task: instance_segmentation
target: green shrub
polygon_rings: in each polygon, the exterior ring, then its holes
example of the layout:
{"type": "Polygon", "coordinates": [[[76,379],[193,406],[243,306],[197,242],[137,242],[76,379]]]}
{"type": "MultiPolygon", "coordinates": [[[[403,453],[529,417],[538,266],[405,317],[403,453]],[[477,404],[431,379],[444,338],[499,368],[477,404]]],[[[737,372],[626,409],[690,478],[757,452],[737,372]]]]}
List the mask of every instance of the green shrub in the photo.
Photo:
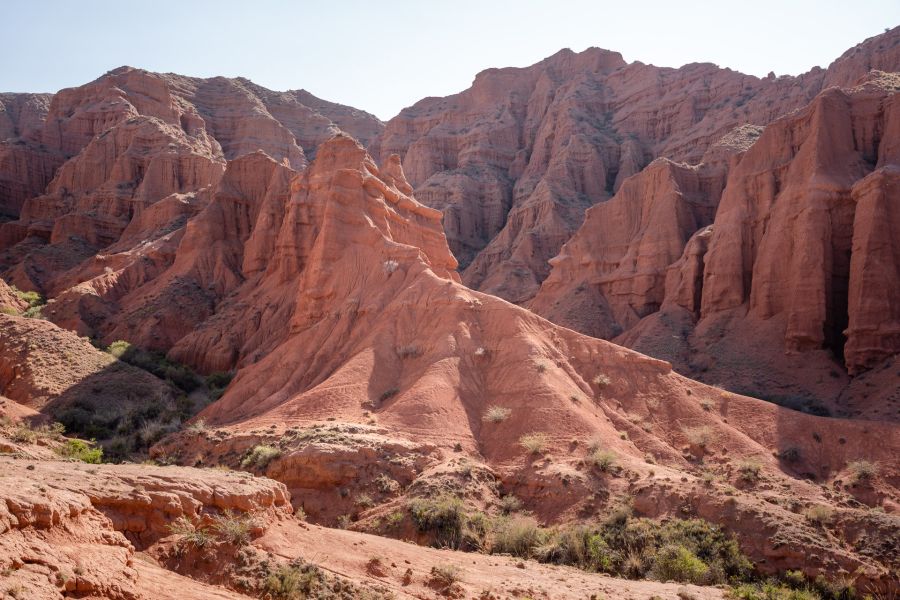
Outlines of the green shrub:
{"type": "Polygon", "coordinates": [[[36,306],[32,306],[26,309],[21,315],[26,318],[41,319],[46,319],[42,313],[44,306],[42,305],[38,305],[36,306]]]}
{"type": "Polygon", "coordinates": [[[95,464],[102,463],[103,449],[99,447],[93,446],[89,443],[79,439],[68,439],[65,444],[58,452],[63,456],[75,459],[86,463],[95,464]]]}
{"type": "Polygon", "coordinates": [[[221,397],[233,378],[234,374],[230,372],[215,372],[206,377],[205,383],[209,393],[209,398],[213,401],[217,400],[221,397]]]}
{"type": "Polygon", "coordinates": [[[435,499],[417,498],[410,501],[407,506],[413,522],[419,531],[432,533],[435,537],[435,544],[439,546],[445,546],[458,549],[463,539],[463,534],[467,519],[465,506],[460,498],[446,495],[435,499]]]}
{"type": "Polygon", "coordinates": [[[527,516],[516,516],[499,520],[495,527],[492,549],[496,553],[503,553],[527,558],[535,556],[537,549],[547,543],[549,534],[541,528],[533,517],[527,516]]]}
{"type": "Polygon", "coordinates": [[[244,468],[253,468],[262,469],[266,468],[271,461],[281,456],[281,450],[273,446],[260,444],[253,447],[242,460],[241,465],[244,468]]]}
{"type": "Polygon", "coordinates": [[[230,544],[238,546],[243,546],[250,542],[253,521],[249,516],[236,514],[230,511],[225,511],[223,514],[216,516],[213,520],[212,528],[219,538],[230,544]]]}
{"type": "Polygon", "coordinates": [[[757,483],[760,477],[761,467],[759,463],[752,461],[745,461],[740,464],[738,470],[739,478],[744,482],[751,485],[757,483]]]}
{"type": "Polygon", "coordinates": [[[132,346],[129,342],[122,340],[116,340],[108,346],[106,351],[114,357],[118,359],[121,359],[131,350],[132,346]]]}
{"type": "Polygon", "coordinates": [[[676,581],[686,583],[702,584],[706,582],[710,569],[706,564],[687,548],[677,545],[668,545],[659,550],[655,557],[652,572],[654,577],[662,581],[676,581]]]}
{"type": "Polygon", "coordinates": [[[610,549],[600,534],[588,526],[579,525],[562,528],[552,533],[548,542],[538,549],[540,560],[557,564],[574,565],[586,570],[607,572],[613,570],[613,562],[610,549]]]}
{"type": "Polygon", "coordinates": [[[848,463],[847,468],[851,476],[851,481],[854,483],[860,483],[867,482],[875,478],[878,473],[878,468],[876,464],[872,462],[864,460],[858,460],[848,463]]]}
{"type": "Polygon", "coordinates": [[[270,572],[264,581],[263,586],[264,593],[275,599],[281,599],[288,600],[296,598],[303,598],[317,589],[317,578],[313,572],[308,571],[304,572],[294,566],[280,565],[274,571],[270,572]]]}
{"type": "Polygon", "coordinates": [[[817,593],[808,589],[794,589],[772,582],[764,582],[762,583],[747,583],[739,585],[731,589],[726,592],[726,597],[735,600],[821,600],[821,596],[817,593]]]}
{"type": "Polygon", "coordinates": [[[2,306],[0,309],[0,314],[4,314],[14,316],[19,316],[19,311],[12,307],[8,306],[2,306]]]}
{"type": "Polygon", "coordinates": [[[588,462],[602,472],[610,472],[616,465],[617,456],[614,452],[599,449],[595,449],[588,457],[588,462]]]}
{"type": "Polygon", "coordinates": [[[35,291],[20,291],[16,286],[11,286],[11,291],[19,298],[27,303],[30,309],[46,304],[45,298],[39,293],[35,291]]]}
{"type": "Polygon", "coordinates": [[[506,515],[520,511],[522,507],[522,503],[520,499],[514,495],[508,494],[500,499],[499,507],[501,512],[506,515]]]}

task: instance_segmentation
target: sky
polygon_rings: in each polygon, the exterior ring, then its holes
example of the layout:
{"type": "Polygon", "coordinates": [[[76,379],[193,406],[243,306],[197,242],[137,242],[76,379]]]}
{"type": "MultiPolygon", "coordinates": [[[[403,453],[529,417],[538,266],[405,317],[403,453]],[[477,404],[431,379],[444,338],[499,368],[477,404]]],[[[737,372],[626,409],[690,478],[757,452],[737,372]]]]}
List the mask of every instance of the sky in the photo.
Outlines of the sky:
{"type": "Polygon", "coordinates": [[[621,52],[626,60],[675,67],[692,62],[710,62],[756,76],[798,74],[818,65],[824,67],[853,45],[900,24],[900,0],[663,1],[515,0],[244,0],[0,0],[0,91],[50,92],[86,83],[121,65],[201,77],[241,75],[273,90],[305,89],[322,98],[364,109],[386,120],[425,96],[445,96],[466,89],[479,71],[493,67],[530,65],[566,47],[579,51],[593,45],[621,52]]]}

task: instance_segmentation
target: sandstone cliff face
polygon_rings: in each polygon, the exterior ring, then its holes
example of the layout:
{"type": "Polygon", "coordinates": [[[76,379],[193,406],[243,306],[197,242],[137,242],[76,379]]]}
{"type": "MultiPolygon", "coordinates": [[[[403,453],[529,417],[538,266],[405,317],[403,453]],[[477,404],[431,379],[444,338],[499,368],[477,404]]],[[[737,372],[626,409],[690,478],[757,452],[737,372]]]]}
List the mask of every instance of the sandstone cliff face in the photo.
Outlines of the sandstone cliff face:
{"type": "MultiPolygon", "coordinates": [[[[215,316],[180,341],[171,351],[172,356],[206,370],[226,370],[273,350],[291,332],[308,327],[308,321],[331,313],[337,318],[345,301],[348,309],[358,302],[360,310],[373,311],[371,294],[381,294],[382,275],[394,277],[389,288],[395,290],[406,282],[405,271],[421,257],[431,270],[450,280],[457,279],[456,262],[448,250],[440,225],[440,213],[413,201],[398,159],[390,159],[380,171],[356,141],[339,135],[321,146],[314,164],[291,184],[289,200],[284,194],[261,210],[257,226],[248,237],[242,265],[245,282],[215,316]],[[385,236],[392,242],[385,249],[375,243],[385,236]],[[349,284],[362,286],[352,294],[346,292],[349,284]]],[[[328,363],[338,365],[346,356],[327,357],[328,363]]]]}
{"type": "Polygon", "coordinates": [[[0,94],[0,222],[16,217],[26,199],[40,194],[47,187],[55,171],[62,163],[64,159],[60,153],[52,151],[42,144],[41,133],[43,124],[47,116],[52,96],[48,94],[0,94]]]}
{"type": "Polygon", "coordinates": [[[15,460],[5,457],[0,460],[4,474],[0,487],[0,563],[4,568],[4,591],[23,598],[46,599],[81,597],[147,600],[169,596],[177,588],[179,597],[195,600],[214,598],[247,598],[222,589],[208,588],[155,566],[149,557],[136,555],[136,550],[144,550],[172,534],[168,527],[180,517],[199,522],[227,512],[251,515],[260,530],[291,515],[286,489],[276,482],[234,473],[178,468],[156,469],[139,466],[87,465],[72,462],[15,460]]]}
{"type": "MultiPolygon", "coordinates": [[[[890,298],[897,298],[898,260],[891,238],[897,220],[886,199],[895,189],[898,164],[896,144],[898,76],[874,72],[859,86],[844,90],[830,87],[806,108],[769,125],[758,139],[731,155],[727,178],[698,193],[708,210],[706,219],[686,219],[676,211],[691,197],[683,182],[674,192],[659,184],[656,162],[626,183],[615,198],[588,211],[584,224],[552,262],[553,270],[530,307],[557,322],[609,340],[659,309],[663,311],[616,341],[674,362],[680,371],[715,382],[730,379],[735,388],[778,396],[818,397],[834,402],[847,382],[832,366],[836,357],[852,375],[882,363],[900,350],[897,340],[898,315],[890,298]],[[614,211],[631,206],[632,218],[614,211]],[[785,351],[803,359],[782,358],[785,351]],[[654,202],[675,213],[666,214],[654,202]],[[763,374],[780,373],[769,379],[763,374]]],[[[709,169],[710,153],[699,166],[672,165],[678,172],[701,173],[709,169]]]]}
{"type": "Polygon", "coordinates": [[[787,324],[783,340],[788,351],[829,346],[839,357],[843,352],[845,329],[851,352],[845,362],[852,373],[899,350],[895,333],[900,325],[900,313],[886,305],[879,305],[877,296],[896,295],[894,287],[900,263],[895,252],[873,247],[872,213],[880,213],[885,228],[895,224],[882,199],[894,189],[900,161],[896,139],[900,128],[900,77],[884,75],[851,90],[828,89],[803,111],[770,125],[734,171],[718,212],[705,263],[701,317],[746,304],[749,315],[765,319],[785,313],[787,324]],[[856,209],[861,209],[860,229],[855,228],[856,209]],[[852,313],[847,300],[851,290],[855,300],[852,313]],[[862,300],[874,295],[872,306],[862,300]],[[848,318],[855,322],[848,330],[848,318]]]}
{"type": "Polygon", "coordinates": [[[286,191],[291,170],[304,168],[320,143],[345,129],[369,140],[381,130],[382,123],[367,113],[319,99],[305,91],[275,93],[244,79],[198,79],[122,67],[85,86],[64,90],[53,96],[3,95],[0,134],[8,137],[0,157],[0,184],[6,213],[14,219],[0,225],[0,264],[7,280],[26,290],[36,289],[58,300],[46,316],[83,335],[126,337],[146,347],[167,350],[183,334],[210,314],[219,298],[242,279],[242,251],[223,247],[243,244],[261,207],[268,224],[252,243],[248,261],[267,261],[279,208],[239,188],[252,185],[254,165],[239,161],[262,152],[281,174],[280,186],[286,191]],[[185,231],[189,234],[179,265],[162,282],[143,288],[172,267],[185,231]],[[215,235],[219,224],[231,228],[217,234],[229,241],[207,247],[203,235],[215,235]],[[232,202],[215,200],[228,162],[236,162],[220,193],[227,199],[236,194],[232,202]],[[186,231],[187,220],[201,213],[205,215],[186,231]]]}
{"type": "MultiPolygon", "coordinates": [[[[788,529],[815,558],[803,565],[811,575],[827,568],[864,568],[877,580],[887,565],[832,546],[783,509],[742,497],[735,510],[715,489],[704,491],[691,467],[690,433],[695,427],[707,432],[704,454],[730,453],[718,467],[726,478],[739,477],[727,464],[739,456],[754,456],[773,491],[789,479],[792,493],[811,500],[821,493],[818,486],[793,478],[773,456],[773,449],[789,443],[803,447],[797,452],[835,466],[815,478],[830,481],[859,449],[858,442],[840,444],[834,435],[819,435],[820,442],[800,433],[805,428],[839,427],[846,442],[876,424],[889,446],[874,451],[889,473],[895,470],[893,425],[821,419],[699,384],[672,372],[671,365],[552,324],[525,309],[464,287],[454,274],[455,263],[440,228],[440,212],[417,203],[395,157],[380,170],[354,139],[338,137],[320,146],[315,161],[293,183],[271,262],[225,298],[214,315],[177,343],[169,355],[209,371],[235,367],[238,373],[222,398],[201,412],[207,432],[187,431],[163,441],[153,452],[183,461],[249,467],[246,458],[259,443],[278,447],[278,456],[256,470],[284,481],[301,507],[318,522],[333,523],[342,514],[362,513],[347,490],[369,490],[386,505],[371,520],[403,502],[376,490],[377,475],[388,476],[414,495],[454,472],[460,451],[479,473],[481,504],[503,491],[519,497],[544,520],[562,521],[606,509],[619,495],[636,490],[642,515],[668,514],[687,501],[703,516],[736,531],[788,529]],[[585,461],[591,438],[614,453],[629,477],[597,479],[585,461]],[[549,461],[536,460],[517,444],[526,433],[542,438],[549,461]],[[492,405],[510,410],[499,422],[485,418],[492,405]],[[663,484],[656,470],[673,473],[684,485],[663,484]]],[[[667,200],[688,218],[706,209],[692,204],[690,190],[702,185],[695,171],[678,172],[674,164],[663,160],[649,171],[682,187],[667,200]]],[[[767,556],[766,570],[798,564],[791,555],[751,535],[746,546],[757,557],[767,556]]],[[[896,492],[887,484],[880,499],[892,508],[896,492]]],[[[657,247],[647,241],[645,254],[652,258],[657,247]]]]}
{"type": "Polygon", "coordinates": [[[758,79],[708,64],[690,64],[676,70],[638,63],[626,64],[618,54],[594,48],[579,54],[566,50],[528,68],[491,69],[478,75],[470,89],[446,98],[428,98],[403,111],[388,123],[383,134],[372,146],[376,154],[398,153],[421,202],[444,211],[448,241],[464,269],[463,280],[470,286],[521,303],[532,297],[549,273],[547,263],[581,223],[585,209],[614,195],[627,177],[636,174],[658,156],[692,164],[700,161],[707,149],[734,128],[747,124],[761,126],[807,103],[829,85],[851,85],[872,67],[890,71],[900,68],[897,52],[900,30],[893,30],[850,51],[825,70],[817,68],[802,76],[758,79]]]}

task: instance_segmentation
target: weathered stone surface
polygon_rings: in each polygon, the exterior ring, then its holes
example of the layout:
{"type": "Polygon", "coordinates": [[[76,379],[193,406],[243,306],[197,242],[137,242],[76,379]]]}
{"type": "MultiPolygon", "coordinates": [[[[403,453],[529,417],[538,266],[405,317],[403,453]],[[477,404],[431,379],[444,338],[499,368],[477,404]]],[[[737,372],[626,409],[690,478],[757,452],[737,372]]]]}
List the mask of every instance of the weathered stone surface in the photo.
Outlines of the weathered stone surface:
{"type": "Polygon", "coordinates": [[[636,63],[627,64],[618,53],[592,48],[578,54],[565,50],[527,68],[490,69],[479,74],[469,89],[447,98],[425,98],[389,121],[382,136],[372,145],[377,156],[399,153],[420,201],[444,212],[449,244],[463,267],[463,282],[520,304],[533,297],[549,272],[547,263],[581,224],[584,209],[610,198],[629,176],[636,174],[658,156],[694,165],[726,133],[746,124],[761,126],[806,104],[829,85],[851,86],[872,67],[888,71],[900,70],[900,28],[868,40],[833,63],[827,70],[816,67],[802,76],[755,78],[707,64],[690,64],[674,70],[636,63]]]}

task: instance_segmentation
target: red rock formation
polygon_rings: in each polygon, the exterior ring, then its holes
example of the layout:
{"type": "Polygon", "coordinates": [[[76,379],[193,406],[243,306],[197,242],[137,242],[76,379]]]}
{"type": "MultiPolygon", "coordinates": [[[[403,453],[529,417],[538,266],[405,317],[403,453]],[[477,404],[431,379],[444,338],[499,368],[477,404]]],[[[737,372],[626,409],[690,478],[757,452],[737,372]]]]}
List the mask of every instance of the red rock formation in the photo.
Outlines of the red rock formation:
{"type": "MultiPolygon", "coordinates": [[[[2,132],[21,137],[8,140],[15,152],[0,155],[0,178],[6,158],[19,161],[9,169],[14,179],[21,170],[36,174],[57,171],[48,187],[43,179],[25,191],[9,195],[17,220],[0,225],[0,263],[7,279],[25,289],[37,289],[59,300],[46,314],[53,320],[84,335],[127,337],[146,346],[166,350],[183,334],[210,314],[224,290],[242,278],[239,256],[212,257],[220,247],[206,248],[202,236],[214,232],[222,211],[219,201],[190,229],[180,264],[153,288],[144,287],[172,266],[189,218],[202,212],[214,195],[227,161],[263,152],[278,162],[301,168],[323,140],[340,132],[339,125],[370,140],[383,126],[377,119],[362,111],[323,101],[304,91],[276,93],[241,79],[197,79],[173,75],[161,75],[123,67],[79,88],[65,89],[54,96],[46,116],[30,106],[47,97],[6,97],[2,132]],[[37,143],[46,149],[44,163],[26,155],[37,143]],[[155,303],[164,307],[153,322],[143,318],[155,303]],[[230,270],[230,281],[207,285],[230,270]],[[72,156],[60,168],[50,158],[72,156]],[[203,261],[217,261],[220,266],[207,271],[203,261]],[[206,254],[191,260],[192,246],[206,254]],[[31,143],[18,150],[19,138],[31,143]]],[[[248,260],[266,260],[279,207],[265,205],[266,226],[253,243],[248,260]]],[[[240,231],[220,232],[225,245],[243,244],[240,231]]],[[[245,198],[230,208],[230,217],[245,221],[240,204],[253,201],[245,198]]],[[[249,185],[233,176],[225,186],[249,185]]],[[[286,192],[288,175],[280,181],[286,192]]]]}
{"type": "MultiPolygon", "coordinates": [[[[768,557],[764,569],[803,568],[812,575],[829,568],[863,568],[874,581],[887,565],[835,547],[785,510],[742,496],[735,511],[715,488],[704,492],[691,468],[691,430],[707,431],[702,450],[725,478],[737,478],[732,461],[753,456],[773,490],[788,489],[806,502],[820,502],[821,488],[792,476],[796,469],[814,469],[818,480],[836,482],[845,463],[860,452],[865,429],[877,427],[887,446],[864,451],[890,474],[896,469],[894,425],[816,418],[692,382],[672,372],[669,364],[557,326],[498,298],[467,289],[454,279],[454,263],[439,227],[439,214],[407,195],[396,158],[380,171],[355,141],[340,136],[322,145],[312,166],[295,181],[270,265],[222,301],[216,314],[178,342],[170,355],[212,371],[237,365],[238,373],[223,397],[200,413],[210,431],[170,437],[153,451],[184,461],[245,466],[256,444],[278,445],[278,455],[261,470],[285,481],[311,516],[328,523],[351,509],[354,495],[340,490],[368,489],[378,474],[391,474],[414,491],[449,469],[462,451],[498,485],[519,497],[544,520],[561,521],[603,510],[640,480],[640,510],[647,515],[671,514],[687,496],[700,514],[740,533],[778,528],[817,557],[807,561],[751,535],[745,544],[754,557],[768,557]],[[585,465],[586,441],[593,438],[610,450],[633,477],[598,480],[585,465]],[[517,443],[524,434],[541,434],[551,461],[534,461],[517,443]],[[787,444],[796,445],[804,466],[785,468],[772,455],[787,444]],[[490,406],[508,407],[510,413],[497,423],[484,418],[490,406]],[[672,474],[685,484],[663,485],[659,472],[672,474]],[[730,458],[718,464],[711,458],[726,450],[730,458]]],[[[897,490],[885,482],[876,501],[893,508],[897,490]]],[[[659,173],[673,174],[669,163],[660,163],[659,173]]]]}
{"type": "Polygon", "coordinates": [[[136,564],[150,559],[135,556],[135,549],[141,550],[170,535],[169,526],[182,516],[197,521],[229,511],[251,515],[260,531],[291,514],[286,489],[273,481],[220,471],[176,468],[156,469],[139,466],[89,465],[51,461],[26,461],[3,458],[0,492],[0,562],[4,570],[4,593],[31,599],[54,599],[74,596],[132,600],[158,597],[153,585],[162,585],[170,591],[179,588],[179,597],[195,599],[238,597],[213,589],[206,589],[163,569],[150,570],[154,578],[145,580],[147,568],[136,564]]]}
{"type": "Polygon", "coordinates": [[[0,395],[36,410],[59,411],[74,404],[109,413],[125,411],[131,404],[143,404],[152,400],[160,410],[172,402],[172,392],[164,382],[144,371],[118,361],[110,355],[95,348],[86,340],[47,321],[0,314],[0,395]]]}
{"type": "Polygon", "coordinates": [[[694,163],[728,131],[745,124],[763,125],[809,102],[823,87],[855,81],[872,67],[899,70],[900,28],[865,42],[836,61],[826,70],[816,68],[801,76],[758,79],[708,64],[690,64],[675,70],[636,63],[626,64],[618,54],[594,48],[578,54],[566,50],[528,68],[490,69],[478,75],[471,88],[452,97],[424,99],[391,120],[373,148],[377,154],[399,153],[421,202],[443,211],[450,245],[464,267],[463,280],[470,286],[521,303],[533,296],[549,271],[547,263],[580,224],[585,209],[614,195],[624,180],[658,157],[694,163]]]}
{"type": "Polygon", "coordinates": [[[60,154],[49,151],[41,142],[41,131],[48,112],[51,96],[47,94],[0,94],[0,222],[17,216],[25,199],[38,195],[44,191],[64,158],[60,154]]]}
{"type": "MultiPolygon", "coordinates": [[[[667,192],[655,182],[653,165],[626,183],[616,198],[589,211],[584,225],[553,262],[555,268],[530,306],[553,320],[585,332],[610,338],[616,335],[615,325],[628,329],[661,306],[662,311],[616,341],[674,362],[680,371],[714,382],[729,381],[732,387],[777,396],[817,397],[832,408],[847,380],[834,370],[834,356],[854,375],[897,354],[900,313],[896,311],[898,254],[888,241],[898,222],[886,199],[894,192],[900,160],[896,157],[898,76],[874,73],[860,87],[844,90],[829,88],[804,109],[770,124],[745,154],[735,156],[712,228],[699,230],[685,246],[686,238],[710,221],[664,216],[661,222],[675,229],[658,236],[657,211],[639,207],[666,200],[667,192]],[[638,217],[626,218],[612,211],[631,204],[638,217]],[[660,240],[671,244],[663,254],[644,249],[660,240]],[[640,288],[642,272],[652,283],[640,288]],[[783,357],[784,352],[801,353],[796,359],[783,357]],[[624,252],[620,235],[632,244],[624,252]],[[623,289],[638,293],[623,296],[623,289]]],[[[678,206],[684,195],[681,188],[665,206],[678,206]]]]}

